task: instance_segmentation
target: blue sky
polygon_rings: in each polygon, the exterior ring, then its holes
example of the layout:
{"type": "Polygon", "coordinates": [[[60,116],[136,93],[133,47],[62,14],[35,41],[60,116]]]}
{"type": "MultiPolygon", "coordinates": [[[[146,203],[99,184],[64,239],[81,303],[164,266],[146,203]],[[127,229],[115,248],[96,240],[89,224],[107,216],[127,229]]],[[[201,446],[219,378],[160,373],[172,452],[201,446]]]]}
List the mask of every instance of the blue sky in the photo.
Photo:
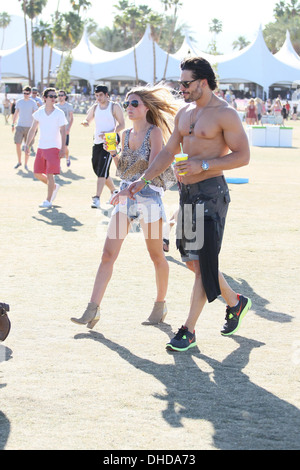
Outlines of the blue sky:
{"type": "MultiPolygon", "coordinates": [[[[180,21],[188,25],[193,36],[196,39],[198,48],[205,51],[211,38],[211,33],[209,33],[209,24],[214,17],[223,22],[223,32],[217,36],[217,43],[219,51],[223,53],[227,53],[232,51],[232,42],[240,36],[245,36],[248,41],[254,40],[260,25],[264,26],[268,22],[274,21],[273,12],[275,6],[278,0],[251,0],[249,3],[242,0],[213,0],[210,7],[208,2],[200,0],[182,0],[182,6],[179,11],[180,21]]],[[[111,25],[114,10],[113,5],[117,3],[117,0],[110,2],[99,0],[90,0],[92,7],[87,11],[87,16],[93,18],[95,21],[99,20],[100,26],[111,25]]],[[[59,3],[59,11],[67,11],[71,8],[69,0],[48,0],[44,19],[49,19],[59,3]]],[[[18,14],[22,15],[19,0],[0,0],[0,11],[4,11],[14,15],[18,14]]],[[[131,2],[137,4],[146,4],[150,5],[152,9],[158,12],[163,12],[163,8],[160,0],[137,0],[131,2]]],[[[14,41],[22,42],[22,28],[18,28],[19,34],[19,38],[15,33],[14,41]]],[[[5,48],[10,47],[5,43],[5,48]]]]}

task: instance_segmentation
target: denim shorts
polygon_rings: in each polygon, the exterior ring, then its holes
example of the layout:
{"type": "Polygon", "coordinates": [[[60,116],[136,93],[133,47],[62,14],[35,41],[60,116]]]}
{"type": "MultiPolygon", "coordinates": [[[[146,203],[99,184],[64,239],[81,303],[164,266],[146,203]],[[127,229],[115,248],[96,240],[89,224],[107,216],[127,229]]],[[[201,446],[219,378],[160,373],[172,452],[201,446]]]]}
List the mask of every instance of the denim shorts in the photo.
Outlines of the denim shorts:
{"type": "MultiPolygon", "coordinates": [[[[119,212],[126,214],[130,220],[143,220],[146,224],[154,222],[159,220],[162,218],[165,223],[166,217],[164,208],[160,194],[156,191],[146,185],[142,190],[135,194],[135,199],[134,200],[127,198],[117,204],[113,210],[112,215],[113,215],[119,212]]],[[[122,181],[120,188],[122,190],[130,186],[126,183],[122,181]]]]}

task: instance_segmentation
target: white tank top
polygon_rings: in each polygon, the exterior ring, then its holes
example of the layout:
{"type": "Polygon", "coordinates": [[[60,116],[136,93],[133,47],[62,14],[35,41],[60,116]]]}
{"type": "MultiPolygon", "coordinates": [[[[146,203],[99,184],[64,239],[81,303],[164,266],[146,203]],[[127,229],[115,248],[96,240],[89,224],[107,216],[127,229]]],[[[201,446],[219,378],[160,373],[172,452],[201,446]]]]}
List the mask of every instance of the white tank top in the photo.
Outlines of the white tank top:
{"type": "Polygon", "coordinates": [[[112,113],[112,109],[113,103],[109,102],[107,109],[101,109],[99,105],[96,106],[94,116],[95,121],[95,125],[94,144],[104,143],[104,139],[98,136],[99,134],[107,132],[113,132],[115,128],[115,119],[112,113]]]}

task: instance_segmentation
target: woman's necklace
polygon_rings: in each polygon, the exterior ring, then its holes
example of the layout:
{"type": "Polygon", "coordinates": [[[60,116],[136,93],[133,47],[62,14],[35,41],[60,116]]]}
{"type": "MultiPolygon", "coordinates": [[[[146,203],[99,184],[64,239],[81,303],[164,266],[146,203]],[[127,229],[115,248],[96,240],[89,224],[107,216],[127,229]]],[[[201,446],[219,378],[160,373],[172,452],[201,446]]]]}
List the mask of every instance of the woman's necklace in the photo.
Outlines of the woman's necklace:
{"type": "Polygon", "coordinates": [[[197,118],[200,117],[200,116],[205,109],[208,108],[214,96],[213,93],[207,105],[202,108],[200,114],[198,115],[199,110],[196,109],[191,112],[190,119],[189,135],[191,135],[194,130],[196,122],[197,122],[197,118]],[[194,111],[196,111],[195,114],[195,118],[194,115],[194,111]]]}

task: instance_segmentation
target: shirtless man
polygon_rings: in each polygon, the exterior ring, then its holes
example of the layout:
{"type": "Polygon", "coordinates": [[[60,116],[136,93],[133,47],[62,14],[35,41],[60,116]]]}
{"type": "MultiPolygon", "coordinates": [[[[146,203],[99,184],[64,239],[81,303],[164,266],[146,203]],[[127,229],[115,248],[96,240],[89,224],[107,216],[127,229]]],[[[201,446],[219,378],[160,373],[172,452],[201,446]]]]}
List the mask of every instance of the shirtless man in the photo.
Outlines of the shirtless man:
{"type": "Polygon", "coordinates": [[[180,328],[175,336],[167,345],[168,350],[184,351],[196,345],[195,326],[206,302],[212,302],[220,293],[227,303],[226,321],[221,331],[221,335],[230,335],[237,331],[243,318],[251,306],[251,300],[233,291],[218,268],[218,255],[220,250],[226,215],[230,198],[223,171],[240,167],[249,164],[250,154],[248,140],[238,115],[234,109],[213,93],[217,85],[215,75],[210,65],[205,59],[198,57],[184,60],[181,64],[181,73],[180,90],[187,104],[180,109],[175,119],[175,127],[170,139],[140,180],[131,184],[129,188],[131,198],[156,176],[163,172],[173,161],[175,154],[180,153],[182,144],[184,153],[189,155],[188,160],[175,163],[178,173],[186,172],[185,176],[181,177],[181,188],[180,201],[182,220],[185,216],[185,208],[189,205],[193,211],[193,220],[188,220],[190,226],[194,224],[197,205],[204,209],[204,217],[197,222],[202,223],[203,235],[203,245],[194,250],[189,249],[188,236],[184,233],[186,222],[177,224],[182,231],[180,236],[177,235],[177,245],[183,259],[195,274],[194,286],[192,292],[190,308],[185,324],[180,328]]]}

